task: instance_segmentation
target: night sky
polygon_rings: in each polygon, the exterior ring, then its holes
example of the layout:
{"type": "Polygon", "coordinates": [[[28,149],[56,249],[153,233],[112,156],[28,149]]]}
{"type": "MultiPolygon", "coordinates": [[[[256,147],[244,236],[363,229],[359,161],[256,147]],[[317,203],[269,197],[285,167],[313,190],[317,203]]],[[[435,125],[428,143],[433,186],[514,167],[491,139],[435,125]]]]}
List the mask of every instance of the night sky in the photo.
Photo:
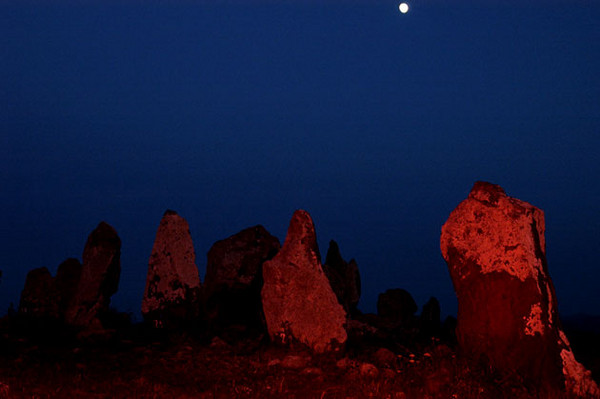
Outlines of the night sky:
{"type": "Polygon", "coordinates": [[[204,278],[207,252],[213,242],[260,223],[283,242],[292,212],[301,207],[313,216],[323,258],[330,239],[338,241],[344,259],[356,258],[364,285],[360,309],[374,312],[378,293],[390,288],[408,289],[421,307],[432,294],[441,300],[443,314],[456,313],[456,298],[439,247],[440,227],[478,179],[500,184],[509,194],[545,210],[548,263],[562,314],[600,313],[598,246],[600,238],[600,3],[596,1],[476,1],[412,0],[408,14],[401,14],[395,1],[300,1],[128,2],[105,4],[90,2],[21,2],[0,2],[0,271],[0,315],[17,302],[28,270],[46,265],[53,274],[64,258],[81,256],[87,235],[103,220],[114,226],[122,240],[122,272],[119,290],[111,303],[120,310],[139,313],[148,263],[158,223],[166,209],[173,209],[189,221],[200,274],[204,278]]]}

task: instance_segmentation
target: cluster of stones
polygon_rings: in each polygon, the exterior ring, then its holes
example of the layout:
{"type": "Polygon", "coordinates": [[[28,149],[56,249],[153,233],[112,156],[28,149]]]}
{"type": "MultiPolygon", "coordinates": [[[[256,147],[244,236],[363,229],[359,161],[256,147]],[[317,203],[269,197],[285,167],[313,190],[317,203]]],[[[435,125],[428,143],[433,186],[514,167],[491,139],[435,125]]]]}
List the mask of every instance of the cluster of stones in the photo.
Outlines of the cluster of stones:
{"type": "MultiPolygon", "coordinates": [[[[188,222],[174,211],[166,211],[159,225],[149,262],[141,311],[146,321],[157,327],[171,328],[184,326],[199,320],[217,332],[231,326],[240,326],[265,332],[273,341],[285,344],[300,343],[319,353],[342,349],[351,334],[385,334],[389,337],[437,336],[442,331],[439,302],[433,297],[424,307],[420,316],[416,316],[417,305],[409,293],[401,289],[389,290],[379,296],[376,315],[362,315],[357,308],[361,292],[359,271],[355,261],[345,262],[335,241],[331,241],[323,264],[313,222],[307,211],[299,210],[293,214],[283,245],[262,226],[254,226],[215,243],[208,252],[205,282],[201,284],[188,222]]],[[[520,375],[525,381],[538,387],[546,397],[562,397],[566,394],[581,397],[600,397],[600,393],[589,372],[575,360],[569,342],[561,328],[553,285],[548,272],[545,250],[544,212],[529,204],[508,196],[498,185],[477,182],[466,199],[454,210],[441,229],[441,252],[447,263],[458,299],[458,320],[450,323],[462,352],[476,361],[484,361],[499,372],[520,375]]],[[[114,229],[102,222],[90,235],[84,249],[82,265],[74,258],[61,263],[55,278],[44,267],[28,273],[20,304],[20,313],[36,317],[48,317],[85,329],[102,329],[102,314],[107,313],[111,295],[117,291],[120,271],[120,241],[114,229]]]]}
{"type": "Polygon", "coordinates": [[[44,267],[30,271],[27,276],[25,286],[22,292],[19,307],[19,312],[24,315],[37,318],[42,318],[55,320],[90,331],[103,329],[101,318],[109,311],[110,297],[117,291],[120,274],[120,252],[121,242],[114,228],[102,221],[91,233],[86,241],[81,264],[77,259],[69,258],[59,266],[56,277],[52,277],[48,269],[44,267]]]}

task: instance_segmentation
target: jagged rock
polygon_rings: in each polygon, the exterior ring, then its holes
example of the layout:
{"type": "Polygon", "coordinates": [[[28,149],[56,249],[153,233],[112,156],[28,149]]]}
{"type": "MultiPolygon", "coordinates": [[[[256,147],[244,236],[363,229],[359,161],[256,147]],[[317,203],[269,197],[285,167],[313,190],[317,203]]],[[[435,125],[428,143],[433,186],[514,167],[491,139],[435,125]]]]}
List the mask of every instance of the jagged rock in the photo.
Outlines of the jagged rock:
{"type": "Polygon", "coordinates": [[[418,308],[411,294],[407,291],[403,289],[390,289],[379,295],[377,305],[378,316],[385,319],[395,325],[404,325],[413,324],[414,319],[414,315],[418,308]]]}
{"type": "Polygon", "coordinates": [[[440,316],[441,311],[439,301],[435,297],[431,297],[428,301],[424,306],[420,317],[421,327],[421,334],[426,337],[430,337],[439,335],[441,327],[440,316]]]}
{"type": "Polygon", "coordinates": [[[191,321],[197,318],[200,312],[201,284],[198,269],[195,262],[195,252],[187,221],[172,210],[167,210],[164,214],[158,227],[149,263],[145,289],[142,305],[142,314],[146,320],[153,321],[160,325],[178,324],[191,321]]]}
{"type": "Polygon", "coordinates": [[[19,309],[19,313],[32,317],[49,318],[59,318],[54,285],[54,279],[46,267],[42,267],[31,270],[27,275],[25,285],[20,298],[19,309]]]}
{"type": "Polygon", "coordinates": [[[337,243],[333,240],[330,241],[325,263],[323,269],[329,280],[332,288],[339,302],[348,314],[355,314],[357,311],[357,306],[360,299],[361,291],[361,285],[360,276],[357,263],[353,258],[350,262],[346,262],[342,257],[337,243]]]}
{"type": "Polygon", "coordinates": [[[301,209],[293,214],[283,247],[273,259],[263,264],[263,275],[262,302],[268,330],[271,339],[284,342],[290,341],[299,341],[318,353],[334,349],[346,342],[347,336],[344,328],[346,313],[338,301],[323,271],[313,223],[309,214],[301,209]]]}
{"type": "Polygon", "coordinates": [[[212,246],[207,255],[207,266],[204,284],[205,306],[207,317],[212,323],[221,326],[240,324],[252,327],[264,328],[264,317],[262,309],[261,291],[262,285],[262,267],[264,262],[271,259],[276,255],[280,248],[279,240],[273,236],[262,226],[258,225],[244,230],[226,239],[218,241],[212,246]]]}
{"type": "Polygon", "coordinates": [[[80,278],[77,290],[65,315],[67,323],[88,330],[94,330],[103,329],[99,317],[108,311],[111,296],[117,291],[120,274],[120,254],[121,242],[114,228],[102,221],[89,236],[83,252],[83,259],[80,278]]]}
{"type": "Polygon", "coordinates": [[[488,183],[476,182],[467,199],[458,205],[442,228],[441,251],[447,263],[458,299],[457,339],[462,350],[476,359],[484,359],[493,367],[501,372],[517,374],[542,389],[546,397],[565,397],[565,389],[571,394],[599,397],[600,393],[589,372],[575,360],[568,341],[561,329],[553,284],[548,273],[545,251],[545,224],[543,212],[530,204],[508,196],[501,187],[488,183]]]}

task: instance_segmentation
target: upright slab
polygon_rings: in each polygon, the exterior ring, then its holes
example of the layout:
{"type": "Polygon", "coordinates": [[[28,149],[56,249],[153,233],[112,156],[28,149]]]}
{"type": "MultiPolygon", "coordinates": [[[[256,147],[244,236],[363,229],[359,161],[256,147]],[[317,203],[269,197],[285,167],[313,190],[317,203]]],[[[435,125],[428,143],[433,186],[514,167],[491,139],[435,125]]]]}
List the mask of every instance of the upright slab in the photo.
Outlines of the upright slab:
{"type": "Polygon", "coordinates": [[[309,214],[299,209],[293,215],[283,247],[275,257],[263,265],[263,275],[262,302],[269,335],[274,341],[299,341],[318,353],[333,349],[344,344],[347,339],[345,328],[346,314],[343,308],[339,303],[322,268],[313,222],[309,214]]]}
{"type": "Polygon", "coordinates": [[[81,273],[76,292],[65,314],[67,323],[86,329],[98,329],[102,327],[99,317],[104,313],[108,311],[111,297],[117,291],[120,274],[120,255],[121,241],[113,227],[102,221],[89,236],[84,249],[81,273]]]}
{"type": "Polygon", "coordinates": [[[198,317],[200,306],[200,294],[201,284],[198,269],[195,262],[195,253],[188,223],[185,219],[173,211],[167,210],[160,221],[149,262],[144,295],[142,305],[142,313],[145,319],[163,323],[188,321],[198,317]]]}
{"type": "Polygon", "coordinates": [[[509,374],[518,375],[544,391],[548,397],[562,397],[565,391],[579,395],[600,396],[599,392],[588,371],[575,361],[569,342],[561,329],[553,284],[548,273],[545,251],[545,224],[543,211],[529,204],[508,196],[501,187],[488,183],[476,182],[467,199],[458,205],[442,228],[441,239],[441,252],[447,263],[458,299],[458,314],[457,337],[462,350],[474,358],[485,360],[496,369],[509,374]]]}

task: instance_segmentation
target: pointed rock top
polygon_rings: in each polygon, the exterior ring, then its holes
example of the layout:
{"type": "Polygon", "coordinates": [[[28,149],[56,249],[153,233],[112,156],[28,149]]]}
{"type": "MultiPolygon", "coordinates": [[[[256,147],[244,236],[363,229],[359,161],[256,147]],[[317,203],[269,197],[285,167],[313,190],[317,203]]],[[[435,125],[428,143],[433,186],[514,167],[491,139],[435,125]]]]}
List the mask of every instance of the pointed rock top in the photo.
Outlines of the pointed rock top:
{"type": "Polygon", "coordinates": [[[501,186],[487,182],[477,181],[474,185],[470,192],[469,197],[485,203],[492,204],[497,204],[499,197],[507,197],[507,196],[504,190],[501,186]]]}
{"type": "Polygon", "coordinates": [[[330,240],[329,247],[326,256],[325,264],[332,266],[340,265],[345,263],[341,255],[339,247],[336,241],[330,240]]]}
{"type": "Polygon", "coordinates": [[[174,215],[178,216],[178,213],[176,211],[169,209],[168,209],[164,212],[163,217],[164,217],[172,215],[174,215]]]}
{"type": "Polygon", "coordinates": [[[293,215],[290,223],[282,250],[296,252],[300,248],[305,248],[307,252],[312,252],[320,263],[320,254],[318,246],[314,224],[309,213],[303,210],[296,210],[293,215]]]}
{"type": "Polygon", "coordinates": [[[103,220],[90,234],[86,246],[94,246],[106,244],[111,245],[118,245],[120,248],[120,240],[116,231],[113,227],[105,222],[103,220]]]}

